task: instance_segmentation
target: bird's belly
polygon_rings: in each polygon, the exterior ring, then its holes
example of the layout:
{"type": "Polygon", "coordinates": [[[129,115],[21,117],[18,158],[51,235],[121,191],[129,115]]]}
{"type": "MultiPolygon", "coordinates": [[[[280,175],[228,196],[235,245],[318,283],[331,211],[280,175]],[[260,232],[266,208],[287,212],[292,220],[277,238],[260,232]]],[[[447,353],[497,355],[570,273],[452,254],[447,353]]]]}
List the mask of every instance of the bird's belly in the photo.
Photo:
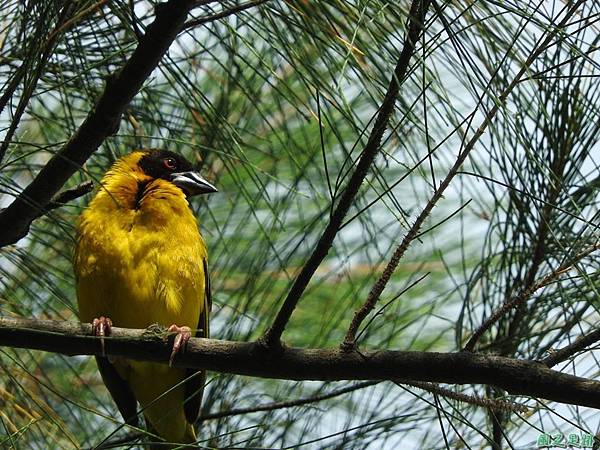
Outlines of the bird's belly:
{"type": "Polygon", "coordinates": [[[111,317],[114,326],[129,328],[145,328],[152,324],[188,326],[194,330],[197,326],[204,293],[204,275],[201,261],[187,260],[182,256],[198,250],[181,245],[174,249],[167,248],[163,243],[154,241],[147,234],[142,237],[127,237],[135,242],[126,242],[127,245],[104,245],[100,251],[86,251],[86,260],[79,263],[87,269],[79,271],[77,287],[80,313],[80,320],[88,322],[99,316],[111,317]]]}

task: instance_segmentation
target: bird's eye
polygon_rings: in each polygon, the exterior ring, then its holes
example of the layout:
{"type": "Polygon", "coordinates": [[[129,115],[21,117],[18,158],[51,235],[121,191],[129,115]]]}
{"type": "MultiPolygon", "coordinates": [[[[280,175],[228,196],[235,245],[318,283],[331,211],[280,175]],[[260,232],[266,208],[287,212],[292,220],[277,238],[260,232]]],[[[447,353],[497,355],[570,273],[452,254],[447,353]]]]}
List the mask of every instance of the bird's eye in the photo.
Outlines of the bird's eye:
{"type": "Polygon", "coordinates": [[[176,167],[176,160],[173,158],[165,158],[163,161],[163,163],[166,168],[170,170],[174,170],[176,167]]]}

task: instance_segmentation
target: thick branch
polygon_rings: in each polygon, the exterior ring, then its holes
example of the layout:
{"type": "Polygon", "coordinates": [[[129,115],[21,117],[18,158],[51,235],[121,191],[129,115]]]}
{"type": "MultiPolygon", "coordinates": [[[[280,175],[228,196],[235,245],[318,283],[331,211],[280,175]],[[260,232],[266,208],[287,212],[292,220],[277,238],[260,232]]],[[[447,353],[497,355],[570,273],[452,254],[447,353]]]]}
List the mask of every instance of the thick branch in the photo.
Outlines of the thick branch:
{"type": "Polygon", "coordinates": [[[95,107],[88,115],[77,131],[59,152],[49,161],[32,182],[9,206],[0,213],[0,246],[14,243],[27,234],[31,223],[48,204],[52,198],[77,169],[83,164],[108,136],[118,130],[121,115],[128,104],[157,65],[181,29],[189,11],[194,5],[194,1],[171,0],[166,3],[158,5],[156,9],[156,19],[148,28],[129,60],[117,74],[109,80],[95,107]]]}
{"type": "MultiPolygon", "coordinates": [[[[269,350],[255,343],[234,342],[211,339],[191,338],[184,354],[176,356],[174,365],[180,367],[196,367],[218,372],[277,379],[334,381],[339,380],[395,380],[426,381],[457,384],[483,384],[496,386],[514,394],[533,396],[564,403],[600,408],[600,382],[557,372],[540,363],[466,352],[454,353],[390,351],[345,352],[338,349],[310,349],[290,348],[269,350]]],[[[101,355],[100,339],[91,335],[91,324],[28,319],[0,318],[0,346],[45,350],[70,355],[101,355]]],[[[165,332],[159,333],[149,330],[135,330],[112,328],[112,337],[105,340],[106,354],[168,364],[172,344],[165,340],[165,332]]]]}
{"type": "Polygon", "coordinates": [[[382,138],[394,109],[400,86],[404,80],[415,46],[423,27],[423,20],[431,0],[413,0],[409,14],[407,33],[402,51],[399,58],[369,138],[354,172],[344,190],[326,228],[312,253],[294,282],[272,325],[260,341],[268,346],[280,346],[280,338],[301,296],[315,272],[329,251],[344,219],[364,179],[380,148],[382,138]]]}

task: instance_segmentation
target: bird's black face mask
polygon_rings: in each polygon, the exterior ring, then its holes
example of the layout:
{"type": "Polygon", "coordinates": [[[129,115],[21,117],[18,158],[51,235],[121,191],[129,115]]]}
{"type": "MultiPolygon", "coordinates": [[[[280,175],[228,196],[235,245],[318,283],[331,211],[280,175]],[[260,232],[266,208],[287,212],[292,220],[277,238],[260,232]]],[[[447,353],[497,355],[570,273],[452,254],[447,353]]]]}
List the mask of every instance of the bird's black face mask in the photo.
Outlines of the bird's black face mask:
{"type": "Polygon", "coordinates": [[[181,156],[173,152],[165,150],[152,150],[140,159],[139,166],[150,177],[163,179],[171,182],[178,187],[189,197],[196,195],[217,192],[217,189],[200,175],[193,167],[191,163],[181,156]]]}

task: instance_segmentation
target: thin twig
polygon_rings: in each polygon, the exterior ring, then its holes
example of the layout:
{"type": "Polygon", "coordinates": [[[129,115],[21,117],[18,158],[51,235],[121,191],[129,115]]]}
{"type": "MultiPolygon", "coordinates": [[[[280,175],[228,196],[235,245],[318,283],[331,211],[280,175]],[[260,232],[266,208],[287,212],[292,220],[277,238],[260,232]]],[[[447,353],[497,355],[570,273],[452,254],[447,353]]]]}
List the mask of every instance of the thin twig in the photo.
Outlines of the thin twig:
{"type": "Polygon", "coordinates": [[[253,1],[247,2],[211,15],[188,21],[184,24],[183,29],[184,30],[208,23],[236,14],[243,11],[260,5],[265,3],[270,0],[255,0],[253,1]]]}
{"type": "Polygon", "coordinates": [[[355,170],[345,188],[327,226],[310,257],[305,264],[290,290],[272,325],[259,341],[263,345],[270,347],[280,347],[281,336],[303,292],[320,264],[328,253],[344,219],[362,183],[380,148],[381,140],[394,110],[400,86],[403,82],[413,53],[415,45],[423,28],[423,20],[431,0],[413,0],[409,14],[405,42],[386,93],[367,143],[363,151],[355,170]]]}
{"type": "MultiPolygon", "coordinates": [[[[85,195],[93,190],[94,186],[93,181],[85,181],[74,187],[60,192],[53,197],[46,207],[37,211],[34,220],[39,218],[75,199],[76,199],[85,195]]],[[[5,210],[0,209],[0,215],[5,210]]],[[[29,230],[29,225],[27,228],[27,233],[29,230]]]]}
{"type": "Polygon", "coordinates": [[[91,448],[83,449],[86,450],[105,450],[114,448],[118,448],[128,444],[132,444],[138,440],[144,437],[145,434],[141,432],[131,432],[121,437],[110,440],[107,440],[91,448]]]}
{"type": "Polygon", "coordinates": [[[15,110],[11,114],[11,120],[8,128],[0,145],[0,161],[3,160],[15,134],[44,69],[49,60],[61,34],[54,32],[60,29],[63,21],[68,21],[67,17],[71,15],[77,7],[75,2],[65,4],[61,11],[60,17],[56,26],[40,49],[38,54],[34,56],[30,55],[23,61],[23,65],[19,68],[8,89],[2,97],[0,107],[0,111],[5,107],[6,103],[12,96],[21,79],[25,77],[29,77],[29,82],[24,81],[21,96],[15,110]],[[32,65],[31,61],[35,61],[34,65],[26,69],[27,65],[32,65]]]}
{"type": "Polygon", "coordinates": [[[239,408],[203,415],[199,417],[198,421],[211,420],[227,417],[252,413],[270,411],[315,403],[332,398],[381,383],[381,381],[366,381],[325,394],[317,395],[310,397],[284,402],[275,402],[255,407],[239,408]]]}
{"type": "MultiPolygon", "coordinates": [[[[228,417],[275,410],[295,407],[319,402],[382,383],[382,381],[366,381],[325,394],[284,402],[275,402],[255,407],[243,408],[239,408],[202,415],[198,418],[199,422],[218,419],[228,417]]],[[[124,444],[132,443],[145,435],[139,432],[132,432],[122,437],[112,440],[108,440],[95,447],[96,450],[114,448],[118,447],[124,444]]]]}
{"type": "Polygon", "coordinates": [[[600,329],[597,329],[588,334],[580,336],[572,343],[556,351],[552,351],[548,357],[547,357],[540,361],[547,366],[552,367],[568,359],[572,356],[584,349],[597,342],[600,341],[600,329]]]}
{"type": "Polygon", "coordinates": [[[550,32],[547,36],[530,55],[509,85],[500,95],[473,136],[459,154],[457,160],[417,218],[395,251],[383,272],[370,291],[364,304],[355,313],[341,347],[346,351],[350,351],[356,348],[356,334],[360,325],[367,316],[375,307],[380,296],[405,253],[418,234],[421,227],[444,192],[458,172],[462,165],[485,131],[492,122],[500,108],[528,70],[531,65],[544,50],[554,37],[563,27],[575,8],[582,4],[582,0],[572,7],[560,24],[550,32]]]}
{"type": "Polygon", "coordinates": [[[532,284],[526,287],[517,295],[513,297],[491,314],[473,334],[464,347],[464,351],[473,351],[476,344],[482,335],[505,314],[510,310],[524,303],[538,290],[557,280],[560,276],[569,271],[576,263],[590,254],[600,248],[600,244],[595,244],[580,253],[553,271],[532,284]]]}
{"type": "Polygon", "coordinates": [[[510,401],[494,399],[472,395],[460,393],[451,390],[440,386],[438,384],[429,382],[405,381],[397,381],[396,384],[400,384],[412,386],[441,396],[447,398],[469,404],[489,408],[495,410],[506,412],[506,411],[527,413],[529,411],[527,406],[510,401]]]}
{"type": "Polygon", "coordinates": [[[81,183],[74,187],[60,192],[52,198],[44,210],[40,212],[38,217],[44,215],[53,210],[63,206],[69,202],[85,195],[93,190],[94,186],[93,182],[88,180],[81,183]]]}
{"type": "Polygon", "coordinates": [[[52,41],[54,41],[59,36],[70,29],[73,25],[92,14],[102,7],[109,0],[100,0],[88,7],[80,11],[75,15],[71,18],[67,20],[58,27],[53,30],[48,36],[46,45],[50,45],[52,41]]]}
{"type": "MultiPolygon", "coordinates": [[[[363,333],[367,330],[373,321],[386,310],[388,306],[389,306],[404,294],[420,283],[422,281],[431,274],[431,272],[427,272],[401,290],[399,293],[382,306],[379,309],[369,320],[365,325],[362,331],[358,334],[357,339],[359,339],[363,333]]],[[[421,269],[418,269],[414,272],[417,272],[421,269]]]]}

